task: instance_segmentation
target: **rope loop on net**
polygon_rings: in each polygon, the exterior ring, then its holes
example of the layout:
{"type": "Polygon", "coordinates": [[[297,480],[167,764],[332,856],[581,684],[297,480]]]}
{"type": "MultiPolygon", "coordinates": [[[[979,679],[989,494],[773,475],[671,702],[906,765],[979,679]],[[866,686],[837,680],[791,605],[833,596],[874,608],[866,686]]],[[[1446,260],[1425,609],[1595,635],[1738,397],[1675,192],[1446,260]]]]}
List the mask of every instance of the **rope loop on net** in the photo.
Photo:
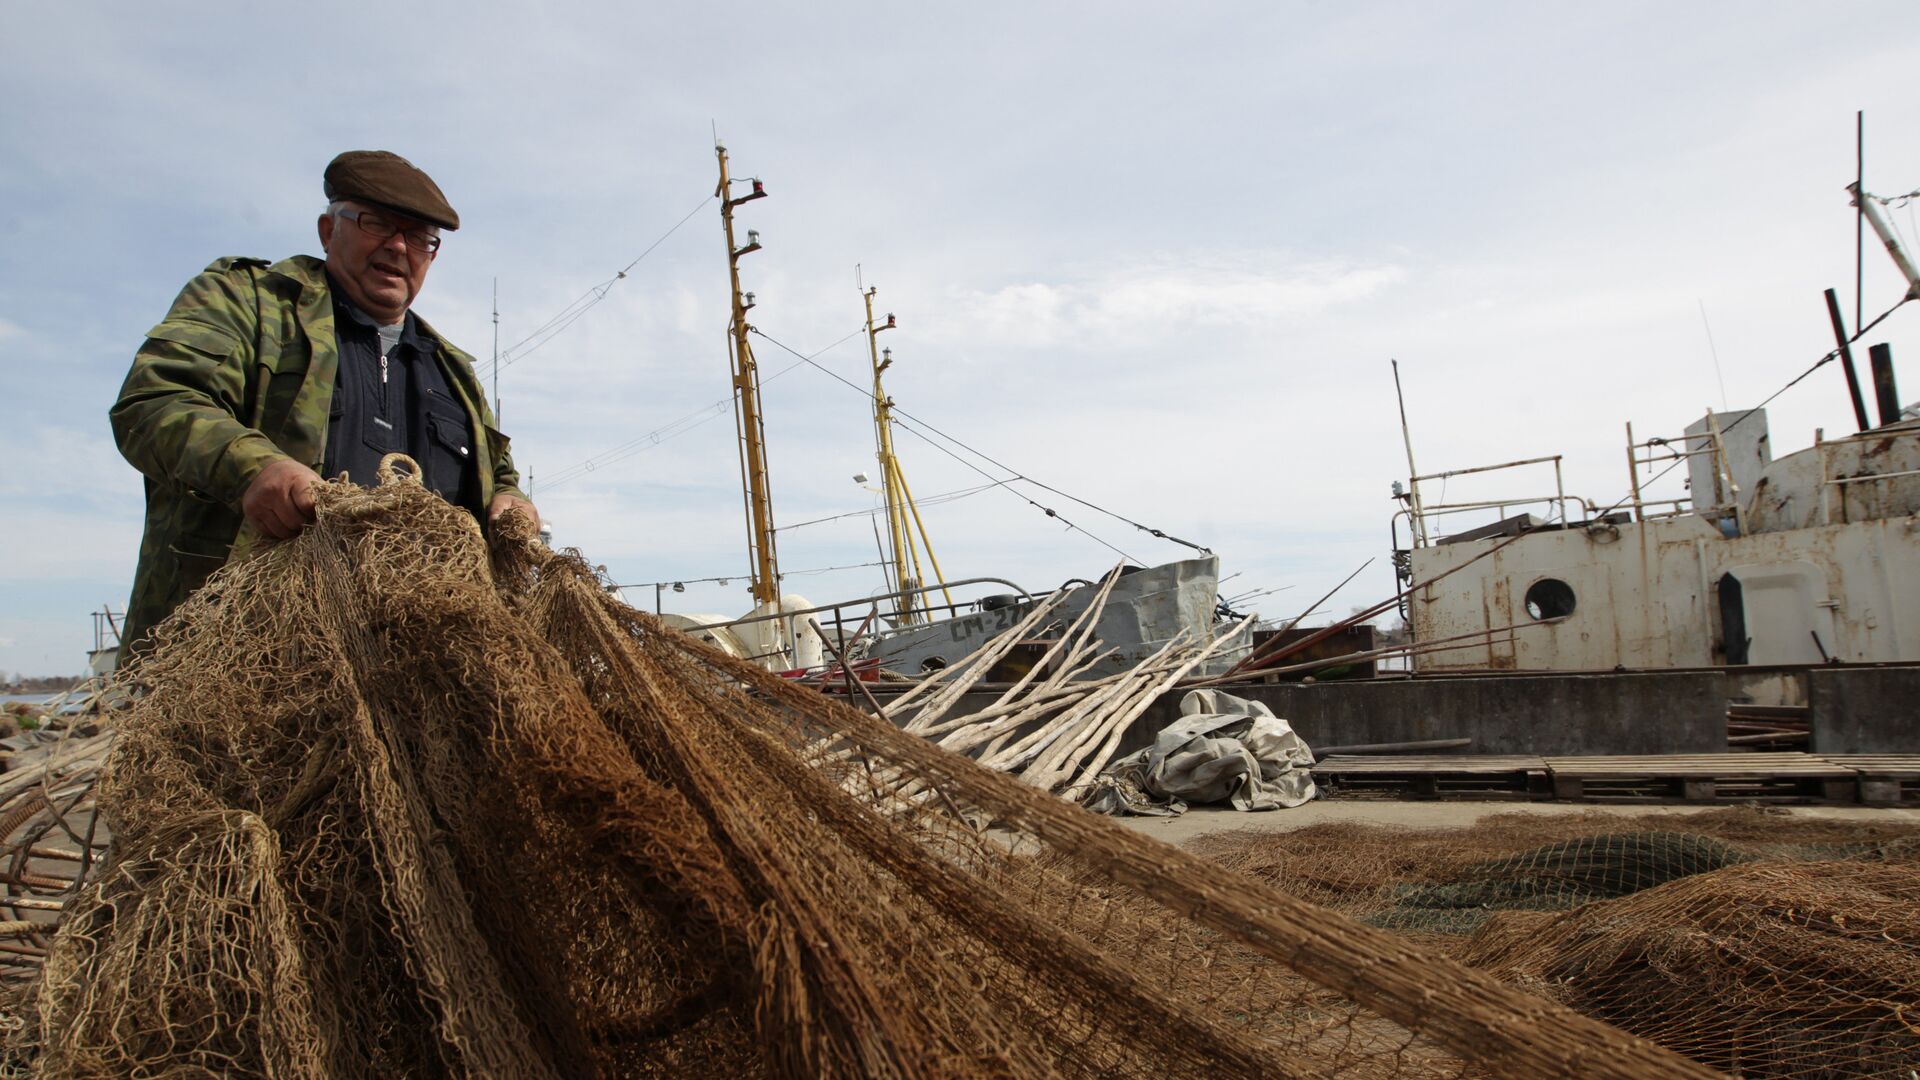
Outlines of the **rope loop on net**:
{"type": "Polygon", "coordinates": [[[423,471],[416,461],[404,453],[389,453],[382,458],[377,471],[377,478],[381,486],[406,482],[424,486],[423,471]]]}

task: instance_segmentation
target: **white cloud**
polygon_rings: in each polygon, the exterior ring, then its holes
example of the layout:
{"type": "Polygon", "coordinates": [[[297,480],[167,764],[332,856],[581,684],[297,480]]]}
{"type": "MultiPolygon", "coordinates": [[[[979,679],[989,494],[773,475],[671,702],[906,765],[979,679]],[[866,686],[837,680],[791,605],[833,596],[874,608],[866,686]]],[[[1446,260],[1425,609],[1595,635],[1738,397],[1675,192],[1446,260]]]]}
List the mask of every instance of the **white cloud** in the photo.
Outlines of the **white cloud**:
{"type": "Polygon", "coordinates": [[[1212,255],[1186,260],[1159,259],[1077,280],[1024,282],[991,289],[959,292],[936,329],[980,345],[1016,343],[1041,346],[1077,342],[1092,346],[1153,345],[1197,329],[1276,327],[1303,321],[1337,307],[1370,298],[1407,278],[1404,268],[1393,265],[1351,265],[1335,262],[1293,263],[1280,256],[1228,258],[1212,255]]]}
{"type": "Polygon", "coordinates": [[[0,317],[0,341],[5,341],[25,335],[26,331],[16,323],[4,317],[0,317]]]}

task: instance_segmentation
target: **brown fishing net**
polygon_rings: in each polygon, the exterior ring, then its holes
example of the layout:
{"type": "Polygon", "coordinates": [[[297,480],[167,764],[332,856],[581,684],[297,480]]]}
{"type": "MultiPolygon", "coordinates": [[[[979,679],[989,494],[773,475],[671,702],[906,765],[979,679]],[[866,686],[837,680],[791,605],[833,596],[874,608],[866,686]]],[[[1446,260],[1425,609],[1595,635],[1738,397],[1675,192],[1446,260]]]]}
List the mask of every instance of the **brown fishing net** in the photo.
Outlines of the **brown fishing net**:
{"type": "Polygon", "coordinates": [[[1427,947],[1728,1072],[1751,1077],[1911,1077],[1920,1066],[1920,823],[1892,815],[1876,823],[1798,818],[1751,808],[1623,819],[1612,815],[1499,815],[1467,829],[1388,829],[1349,824],[1315,826],[1284,834],[1240,832],[1210,836],[1195,846],[1216,860],[1376,926],[1394,927],[1427,947]]]}
{"type": "Polygon", "coordinates": [[[1123,829],[831,699],[731,659],[616,602],[587,564],[511,537],[490,554],[469,519],[400,475],[374,490],[327,486],[315,527],[220,574],[159,631],[159,647],[130,673],[145,692],[125,718],[99,796],[111,861],[72,897],[31,1002],[15,1011],[9,1063],[48,1075],[943,1076],[1706,1075],[1697,1064],[1283,891],[1123,829]]]}

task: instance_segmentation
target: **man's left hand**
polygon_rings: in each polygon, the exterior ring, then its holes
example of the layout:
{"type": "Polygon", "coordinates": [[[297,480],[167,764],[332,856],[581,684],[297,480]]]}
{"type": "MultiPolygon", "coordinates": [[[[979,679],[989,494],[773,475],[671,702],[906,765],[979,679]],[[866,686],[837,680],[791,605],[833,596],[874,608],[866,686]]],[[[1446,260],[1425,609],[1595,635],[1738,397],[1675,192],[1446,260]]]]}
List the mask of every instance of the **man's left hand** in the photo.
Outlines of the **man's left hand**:
{"type": "Polygon", "coordinates": [[[527,516],[532,522],[537,532],[541,519],[535,505],[527,500],[514,495],[504,493],[493,496],[488,509],[488,521],[490,526],[498,522],[502,515],[510,511],[517,511],[527,516]]]}

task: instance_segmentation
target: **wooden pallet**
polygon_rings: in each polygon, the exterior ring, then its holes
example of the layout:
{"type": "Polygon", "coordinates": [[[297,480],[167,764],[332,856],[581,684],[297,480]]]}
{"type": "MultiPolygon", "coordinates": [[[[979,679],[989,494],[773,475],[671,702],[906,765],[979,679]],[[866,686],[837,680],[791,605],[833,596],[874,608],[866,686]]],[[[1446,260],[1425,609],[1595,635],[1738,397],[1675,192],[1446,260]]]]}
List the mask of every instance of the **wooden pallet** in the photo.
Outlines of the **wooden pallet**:
{"type": "Polygon", "coordinates": [[[1429,799],[1532,799],[1552,797],[1544,759],[1531,755],[1338,755],[1315,764],[1314,777],[1333,797],[1395,797],[1429,799]]]}
{"type": "Polygon", "coordinates": [[[1625,802],[1660,802],[1678,800],[1697,802],[1854,802],[1858,795],[1858,772],[1822,757],[1796,752],[1738,752],[1721,754],[1559,757],[1545,758],[1555,799],[1625,802]]]}
{"type": "Polygon", "coordinates": [[[1831,755],[1820,755],[1834,764],[1853,770],[1857,778],[1859,800],[1864,804],[1879,806],[1920,806],[1920,755],[1831,755]]]}

